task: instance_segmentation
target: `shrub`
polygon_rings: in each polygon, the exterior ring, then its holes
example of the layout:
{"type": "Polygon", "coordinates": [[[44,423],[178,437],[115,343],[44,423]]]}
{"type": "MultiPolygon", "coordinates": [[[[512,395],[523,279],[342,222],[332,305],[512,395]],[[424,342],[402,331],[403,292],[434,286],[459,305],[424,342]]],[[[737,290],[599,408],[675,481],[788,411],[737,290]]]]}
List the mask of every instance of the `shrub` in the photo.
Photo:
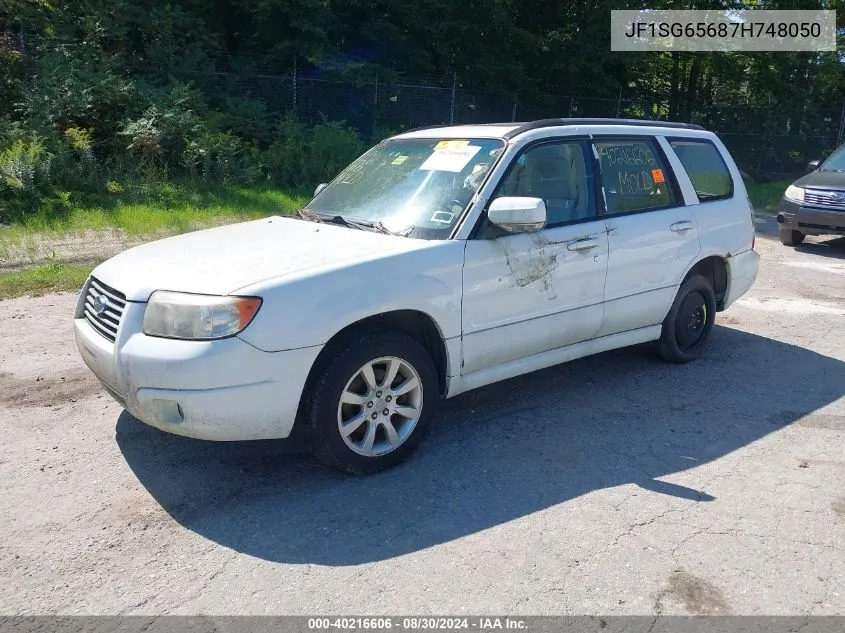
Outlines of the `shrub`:
{"type": "Polygon", "coordinates": [[[20,94],[20,100],[15,106],[16,111],[29,128],[36,128],[43,133],[55,134],[62,130],[75,127],[93,129],[95,138],[102,140],[110,139],[118,128],[120,121],[138,100],[132,83],[121,70],[118,60],[100,50],[94,41],[87,39],[70,46],[51,47],[32,59],[32,65],[20,94]]]}
{"type": "Polygon", "coordinates": [[[238,182],[249,184],[257,181],[261,175],[261,167],[258,150],[233,134],[219,133],[206,133],[194,140],[189,141],[182,155],[182,165],[189,176],[200,179],[207,183],[220,183],[229,184],[238,182]]]}
{"type": "Polygon", "coordinates": [[[290,186],[302,189],[311,189],[318,184],[332,179],[350,162],[359,156],[365,149],[364,143],[356,132],[340,123],[324,123],[308,129],[289,117],[280,125],[276,141],[271,144],[266,153],[266,163],[270,179],[281,186],[290,186]]]}
{"type": "Polygon", "coordinates": [[[129,140],[126,149],[145,162],[164,161],[165,147],[165,134],[161,127],[160,116],[158,110],[155,106],[150,106],[141,117],[128,121],[120,133],[129,140]]]}
{"type": "Polygon", "coordinates": [[[265,106],[262,102],[246,98],[227,96],[224,100],[221,109],[209,112],[207,119],[209,130],[225,132],[238,136],[253,144],[265,147],[273,140],[273,128],[266,110],[265,106]]]}
{"type": "Polygon", "coordinates": [[[178,85],[166,94],[153,93],[149,96],[158,102],[151,105],[138,117],[126,121],[120,134],[128,140],[126,148],[137,161],[141,172],[160,171],[174,175],[178,175],[182,167],[182,156],[191,141],[205,134],[205,125],[202,117],[205,107],[199,94],[188,86],[178,85]]]}
{"type": "Polygon", "coordinates": [[[311,132],[310,160],[314,175],[322,183],[335,177],[352,161],[362,154],[366,148],[358,133],[350,128],[345,128],[341,123],[316,125],[311,132]]]}
{"type": "Polygon", "coordinates": [[[0,152],[0,178],[2,182],[3,190],[9,197],[27,197],[47,193],[50,187],[50,177],[52,157],[38,140],[29,141],[17,140],[8,147],[0,152]]]}
{"type": "Polygon", "coordinates": [[[55,154],[52,167],[52,180],[54,184],[63,189],[72,189],[84,191],[95,191],[101,188],[98,166],[93,153],[93,145],[92,130],[72,127],[66,130],[55,154]]]}

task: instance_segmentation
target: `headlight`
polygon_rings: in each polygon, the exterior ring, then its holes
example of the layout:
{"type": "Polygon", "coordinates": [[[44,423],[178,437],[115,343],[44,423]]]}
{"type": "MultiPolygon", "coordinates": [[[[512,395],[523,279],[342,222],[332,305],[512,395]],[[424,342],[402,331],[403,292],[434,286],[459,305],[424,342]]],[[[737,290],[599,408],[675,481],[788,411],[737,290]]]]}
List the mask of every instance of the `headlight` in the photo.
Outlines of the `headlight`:
{"type": "Polygon", "coordinates": [[[784,197],[791,201],[795,202],[804,203],[804,189],[793,185],[790,185],[785,192],[784,197]]]}
{"type": "Polygon", "coordinates": [[[164,291],[156,291],[151,296],[145,311],[143,323],[143,332],[148,335],[169,338],[206,340],[223,338],[234,335],[243,330],[252,320],[260,307],[262,299],[253,297],[217,296],[192,294],[164,291]]]}

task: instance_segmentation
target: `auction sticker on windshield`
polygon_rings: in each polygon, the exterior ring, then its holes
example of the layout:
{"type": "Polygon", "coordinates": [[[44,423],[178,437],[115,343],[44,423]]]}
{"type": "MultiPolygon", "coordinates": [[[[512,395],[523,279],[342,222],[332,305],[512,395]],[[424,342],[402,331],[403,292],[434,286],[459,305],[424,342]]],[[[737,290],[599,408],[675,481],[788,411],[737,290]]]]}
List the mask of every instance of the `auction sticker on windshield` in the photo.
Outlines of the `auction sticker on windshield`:
{"type": "MultiPolygon", "coordinates": [[[[435,171],[461,172],[480,149],[482,147],[469,145],[462,146],[450,145],[441,147],[439,143],[435,148],[432,154],[419,168],[420,170],[435,171]]],[[[458,143],[454,141],[449,143],[458,143]]]]}

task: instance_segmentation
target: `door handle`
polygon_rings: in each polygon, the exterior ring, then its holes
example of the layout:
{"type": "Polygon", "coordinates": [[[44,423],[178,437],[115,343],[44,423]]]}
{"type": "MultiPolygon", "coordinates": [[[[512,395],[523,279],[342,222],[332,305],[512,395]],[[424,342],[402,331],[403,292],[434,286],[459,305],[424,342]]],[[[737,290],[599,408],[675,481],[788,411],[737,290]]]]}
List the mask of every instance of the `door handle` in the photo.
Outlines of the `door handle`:
{"type": "Polygon", "coordinates": [[[681,221],[674,223],[669,227],[671,231],[676,232],[681,232],[689,230],[693,228],[693,223],[690,221],[684,220],[686,221],[681,221]]]}
{"type": "Polygon", "coordinates": [[[596,238],[590,237],[591,238],[586,238],[572,241],[567,244],[567,249],[571,251],[584,251],[589,250],[598,246],[598,242],[596,238]]]}

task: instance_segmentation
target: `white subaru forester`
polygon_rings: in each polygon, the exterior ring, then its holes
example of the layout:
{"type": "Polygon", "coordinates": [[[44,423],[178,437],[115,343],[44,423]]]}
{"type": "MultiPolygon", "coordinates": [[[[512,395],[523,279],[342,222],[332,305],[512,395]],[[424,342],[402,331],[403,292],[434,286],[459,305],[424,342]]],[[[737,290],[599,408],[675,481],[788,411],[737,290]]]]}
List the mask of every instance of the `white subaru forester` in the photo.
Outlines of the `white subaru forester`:
{"type": "Polygon", "coordinates": [[[727,308],[753,285],[758,269],[752,208],[736,165],[717,136],[695,125],[608,119],[554,119],[527,123],[441,127],[411,131],[383,141],[352,163],[295,217],[275,217],[186,234],[135,247],[97,266],[82,290],[75,315],[76,340],[83,359],[111,394],[139,420],[170,433],[211,440],[245,440],[288,437],[296,425],[322,460],[347,472],[367,473],[397,464],[417,446],[429,429],[441,398],[590,354],[654,340],[662,357],[676,363],[696,359],[709,339],[716,312],[727,308]]]}

